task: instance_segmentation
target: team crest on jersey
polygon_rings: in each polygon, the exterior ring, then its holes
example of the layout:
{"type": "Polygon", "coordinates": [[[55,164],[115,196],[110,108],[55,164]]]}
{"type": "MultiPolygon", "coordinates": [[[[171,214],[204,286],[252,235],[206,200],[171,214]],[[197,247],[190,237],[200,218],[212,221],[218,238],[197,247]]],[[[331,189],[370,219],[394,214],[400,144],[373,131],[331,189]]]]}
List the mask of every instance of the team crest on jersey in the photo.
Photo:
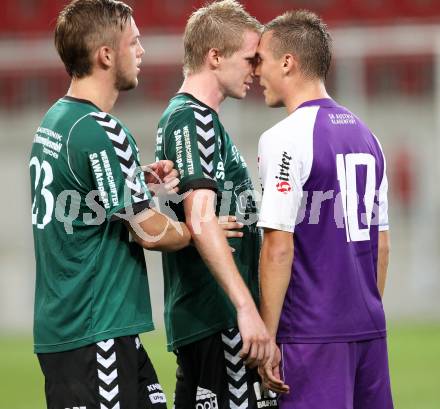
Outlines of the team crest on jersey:
{"type": "Polygon", "coordinates": [[[281,162],[278,165],[280,169],[278,175],[274,177],[277,181],[276,187],[278,191],[284,194],[288,194],[292,189],[289,180],[289,173],[292,157],[290,156],[284,151],[281,158],[281,162]]]}

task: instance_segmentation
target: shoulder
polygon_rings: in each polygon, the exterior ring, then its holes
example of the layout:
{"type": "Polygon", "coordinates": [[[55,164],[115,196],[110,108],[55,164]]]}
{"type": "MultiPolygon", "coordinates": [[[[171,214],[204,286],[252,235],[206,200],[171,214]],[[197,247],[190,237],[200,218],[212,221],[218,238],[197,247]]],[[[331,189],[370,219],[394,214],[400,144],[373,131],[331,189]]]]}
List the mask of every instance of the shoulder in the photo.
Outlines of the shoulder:
{"type": "Polygon", "coordinates": [[[123,125],[118,119],[107,113],[103,112],[91,112],[84,116],[74,123],[69,133],[68,142],[69,146],[87,147],[106,146],[115,142],[121,144],[124,142],[127,136],[123,125]]]}
{"type": "Polygon", "coordinates": [[[194,121],[198,120],[204,122],[208,119],[212,121],[212,113],[208,108],[190,101],[185,102],[171,108],[169,112],[169,116],[168,123],[181,120],[186,121],[190,120],[194,121]]]}
{"type": "Polygon", "coordinates": [[[297,152],[305,149],[309,150],[313,141],[313,132],[319,107],[310,106],[312,107],[304,107],[297,110],[284,119],[273,126],[262,134],[259,143],[260,149],[268,149],[270,150],[282,148],[287,149],[291,149],[297,152]]]}

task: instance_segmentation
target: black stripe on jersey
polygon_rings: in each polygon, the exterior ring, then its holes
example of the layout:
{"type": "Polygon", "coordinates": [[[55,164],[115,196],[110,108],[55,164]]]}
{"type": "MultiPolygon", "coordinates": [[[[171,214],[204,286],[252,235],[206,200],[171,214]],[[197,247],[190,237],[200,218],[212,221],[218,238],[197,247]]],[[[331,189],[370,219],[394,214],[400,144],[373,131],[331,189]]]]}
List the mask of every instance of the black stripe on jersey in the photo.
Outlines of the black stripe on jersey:
{"type": "Polygon", "coordinates": [[[215,133],[212,115],[209,109],[200,106],[192,103],[190,105],[194,113],[196,127],[198,148],[201,167],[204,174],[207,178],[215,179],[214,159],[215,147],[215,133]]]}
{"type": "Polygon", "coordinates": [[[114,119],[109,115],[103,112],[98,113],[92,113],[90,114],[104,130],[111,141],[121,166],[121,170],[125,177],[125,184],[130,190],[132,198],[135,203],[148,202],[147,194],[143,191],[140,181],[135,177],[136,173],[136,164],[135,157],[130,146],[128,138],[119,122],[114,119]]]}

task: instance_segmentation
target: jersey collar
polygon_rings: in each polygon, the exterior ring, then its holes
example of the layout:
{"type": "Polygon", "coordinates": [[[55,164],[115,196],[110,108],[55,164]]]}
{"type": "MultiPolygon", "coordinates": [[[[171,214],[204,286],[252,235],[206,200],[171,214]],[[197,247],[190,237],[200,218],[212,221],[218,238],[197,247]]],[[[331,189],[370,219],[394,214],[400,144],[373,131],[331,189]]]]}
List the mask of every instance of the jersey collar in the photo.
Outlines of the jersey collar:
{"type": "Polygon", "coordinates": [[[330,98],[321,98],[323,99],[318,99],[307,101],[299,105],[297,109],[299,109],[303,107],[315,106],[326,107],[335,107],[339,105],[332,99],[330,98]]]}
{"type": "Polygon", "coordinates": [[[95,104],[90,101],[85,99],[81,99],[69,96],[65,96],[61,99],[73,102],[81,103],[90,105],[95,108],[99,111],[101,111],[101,109],[95,105],[95,104]]]}
{"type": "Polygon", "coordinates": [[[183,96],[185,96],[191,99],[199,105],[200,105],[208,109],[216,114],[217,114],[215,110],[213,108],[199,100],[191,94],[189,93],[184,92],[180,92],[176,94],[176,97],[183,96]]]}

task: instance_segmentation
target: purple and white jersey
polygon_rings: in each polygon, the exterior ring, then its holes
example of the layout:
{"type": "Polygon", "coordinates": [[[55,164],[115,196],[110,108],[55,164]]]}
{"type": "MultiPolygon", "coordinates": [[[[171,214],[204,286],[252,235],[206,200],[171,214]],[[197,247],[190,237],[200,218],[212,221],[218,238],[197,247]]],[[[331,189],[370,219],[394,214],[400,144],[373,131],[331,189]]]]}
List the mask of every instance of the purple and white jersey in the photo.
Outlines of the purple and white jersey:
{"type": "Polygon", "coordinates": [[[388,229],[387,199],[387,181],[385,171],[385,159],[379,142],[371,132],[357,117],[331,99],[319,99],[304,103],[285,119],[263,134],[259,143],[259,169],[263,192],[263,196],[258,226],[294,233],[294,258],[290,283],[285,298],[277,336],[278,342],[318,343],[327,342],[343,342],[372,339],[385,336],[386,332],[383,307],[376,283],[377,273],[378,231],[388,229]]]}

